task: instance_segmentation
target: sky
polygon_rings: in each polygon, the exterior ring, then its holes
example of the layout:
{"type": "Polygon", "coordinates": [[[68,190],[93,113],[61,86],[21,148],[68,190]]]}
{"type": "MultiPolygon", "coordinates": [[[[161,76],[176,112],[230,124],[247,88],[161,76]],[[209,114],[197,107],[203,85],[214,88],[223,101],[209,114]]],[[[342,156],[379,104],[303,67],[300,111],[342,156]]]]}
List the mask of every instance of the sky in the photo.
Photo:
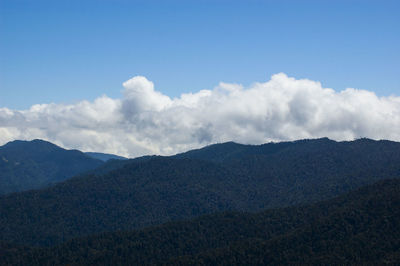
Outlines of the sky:
{"type": "Polygon", "coordinates": [[[400,140],[400,1],[323,0],[313,1],[222,1],[160,1],[90,0],[84,1],[0,0],[0,145],[12,140],[42,138],[68,148],[107,152],[133,157],[146,154],[171,154],[217,142],[230,141],[253,144],[303,138],[328,137],[338,140],[349,140],[360,137],[400,140]]]}

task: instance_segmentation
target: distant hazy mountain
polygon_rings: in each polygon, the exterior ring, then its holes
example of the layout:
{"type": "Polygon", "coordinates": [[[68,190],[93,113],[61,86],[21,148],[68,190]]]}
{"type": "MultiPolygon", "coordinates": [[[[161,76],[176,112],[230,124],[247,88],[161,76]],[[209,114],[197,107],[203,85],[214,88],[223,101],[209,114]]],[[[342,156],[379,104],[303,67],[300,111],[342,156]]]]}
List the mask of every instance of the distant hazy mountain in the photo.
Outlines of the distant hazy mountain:
{"type": "Polygon", "coordinates": [[[3,255],[4,264],[19,265],[230,265],[400,265],[400,180],[385,180],[373,185],[367,186],[340,197],[308,206],[269,210],[259,213],[222,213],[205,216],[193,220],[170,223],[137,231],[107,233],[72,240],[62,245],[47,249],[33,249],[7,244],[0,245],[3,255]]]}
{"type": "Polygon", "coordinates": [[[337,142],[327,139],[316,139],[254,146],[229,143],[214,145],[198,150],[170,157],[145,157],[111,164],[104,169],[89,175],[72,178],[64,182],[42,190],[19,193],[0,197],[1,214],[0,219],[0,240],[35,245],[50,245],[62,242],[72,238],[107,231],[128,230],[225,210],[258,211],[268,208],[289,206],[314,202],[333,197],[357,188],[383,179],[400,177],[400,143],[385,141],[376,141],[365,139],[349,142],[337,142]]]}
{"type": "Polygon", "coordinates": [[[92,158],[101,160],[105,162],[111,159],[122,160],[127,160],[127,158],[120,156],[112,154],[101,153],[95,152],[85,152],[85,154],[92,158]]]}
{"type": "Polygon", "coordinates": [[[51,143],[42,140],[22,141],[17,140],[6,144],[0,147],[0,194],[4,194],[12,192],[41,188],[57,182],[63,181],[73,176],[95,168],[103,164],[100,160],[94,159],[77,150],[66,150],[51,143]]]}

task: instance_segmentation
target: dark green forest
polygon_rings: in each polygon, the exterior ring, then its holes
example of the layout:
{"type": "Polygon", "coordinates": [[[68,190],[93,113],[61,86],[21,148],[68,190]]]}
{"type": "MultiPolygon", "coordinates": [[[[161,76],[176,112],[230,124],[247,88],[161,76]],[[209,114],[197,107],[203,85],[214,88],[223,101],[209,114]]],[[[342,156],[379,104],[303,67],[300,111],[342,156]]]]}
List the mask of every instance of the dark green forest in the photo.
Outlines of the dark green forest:
{"type": "Polygon", "coordinates": [[[399,262],[400,254],[400,179],[381,181],[333,199],[306,206],[267,210],[259,213],[227,212],[203,216],[187,221],[173,222],[136,231],[124,231],[100,234],[71,240],[61,245],[49,248],[30,248],[3,244],[3,252],[4,264],[35,265],[239,265],[250,265],[325,264],[349,264],[370,265],[395,264],[399,262]]]}
{"type": "Polygon", "coordinates": [[[47,246],[63,242],[73,238],[103,232],[121,230],[130,230],[177,220],[192,218],[200,215],[222,211],[259,211],[269,208],[283,207],[314,202],[333,197],[378,180],[400,176],[400,144],[395,142],[364,140],[349,142],[336,142],[326,139],[251,146],[229,143],[210,146],[194,152],[203,154],[203,157],[194,157],[189,153],[171,157],[150,156],[126,161],[114,161],[100,167],[100,171],[78,176],[45,189],[12,194],[0,197],[1,214],[0,225],[3,229],[0,235],[0,240],[20,244],[47,246]],[[218,153],[226,149],[225,158],[222,162],[214,159],[220,157],[218,153]]]}
{"type": "Polygon", "coordinates": [[[94,169],[82,171],[76,176],[43,189],[9,194],[0,196],[0,242],[3,264],[99,264],[102,260],[106,264],[126,264],[128,259],[132,264],[203,264],[207,265],[258,264],[328,264],[375,264],[399,262],[398,224],[400,161],[400,143],[365,139],[348,142],[337,142],[324,138],[318,139],[256,145],[243,145],[231,142],[214,145],[169,157],[148,156],[127,160],[110,160],[94,169]]]}

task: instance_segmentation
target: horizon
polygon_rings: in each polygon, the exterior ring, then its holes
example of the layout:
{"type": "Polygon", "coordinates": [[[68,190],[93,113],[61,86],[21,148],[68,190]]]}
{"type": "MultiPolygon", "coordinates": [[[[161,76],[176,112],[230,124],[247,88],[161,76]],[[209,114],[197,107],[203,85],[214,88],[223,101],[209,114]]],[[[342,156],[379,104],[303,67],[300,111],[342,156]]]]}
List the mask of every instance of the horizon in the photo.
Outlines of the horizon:
{"type": "Polygon", "coordinates": [[[122,156],[118,154],[114,154],[99,152],[95,150],[86,150],[70,149],[44,139],[38,139],[24,140],[16,139],[8,142],[4,144],[0,145],[0,148],[10,143],[17,142],[33,142],[37,141],[44,142],[54,145],[62,149],[67,150],[75,150],[80,151],[84,153],[96,153],[114,155],[123,157],[127,159],[133,159],[138,158],[144,156],[160,156],[164,157],[173,156],[184,153],[205,148],[216,145],[221,145],[229,143],[233,143],[238,145],[249,146],[259,146],[271,144],[290,143],[305,141],[327,140],[338,143],[349,142],[353,142],[363,140],[373,141],[377,142],[384,141],[395,142],[400,143],[399,141],[393,141],[385,139],[373,139],[364,137],[356,138],[352,140],[345,140],[339,141],[325,137],[319,137],[321,138],[299,139],[289,141],[267,142],[259,144],[246,144],[233,141],[229,141],[217,143],[213,143],[207,144],[198,148],[187,150],[185,150],[175,154],[166,155],[154,154],[147,154],[136,157],[128,157],[122,156]]]}

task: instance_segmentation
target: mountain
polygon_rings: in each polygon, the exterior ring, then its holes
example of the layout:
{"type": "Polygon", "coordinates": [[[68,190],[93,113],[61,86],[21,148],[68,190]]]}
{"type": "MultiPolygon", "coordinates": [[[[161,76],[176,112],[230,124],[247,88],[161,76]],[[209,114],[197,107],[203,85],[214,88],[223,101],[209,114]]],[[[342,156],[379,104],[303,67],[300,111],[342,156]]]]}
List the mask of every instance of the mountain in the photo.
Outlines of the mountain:
{"type": "Polygon", "coordinates": [[[91,158],[79,151],[75,150],[66,150],[51,143],[42,140],[22,141],[17,140],[6,144],[0,147],[0,195],[8,193],[45,187],[51,184],[63,181],[73,176],[93,169],[103,164],[103,162],[99,160],[91,158]]]}
{"type": "MultiPolygon", "coordinates": [[[[185,158],[205,160],[215,162],[220,162],[229,161],[233,159],[237,159],[245,156],[249,154],[253,154],[260,146],[252,145],[246,145],[240,144],[233,142],[225,142],[227,143],[215,144],[204,147],[200,149],[191,150],[186,152],[175,155],[174,157],[179,158],[185,158]]],[[[267,144],[269,146],[271,145],[267,144]]]]}
{"type": "Polygon", "coordinates": [[[105,162],[112,159],[117,160],[127,160],[127,158],[120,156],[112,154],[101,153],[95,152],[85,152],[85,154],[92,158],[104,161],[105,162]]]}
{"type": "Polygon", "coordinates": [[[177,155],[178,158],[189,158],[218,163],[234,172],[247,178],[247,188],[255,192],[254,203],[259,209],[275,207],[287,206],[330,198],[381,179],[400,176],[400,143],[385,140],[377,141],[369,139],[360,139],[353,141],[337,142],[324,137],[320,139],[302,140],[291,142],[270,143],[261,145],[243,145],[230,142],[211,146],[177,155]]]}
{"type": "Polygon", "coordinates": [[[228,143],[210,146],[193,152],[197,154],[195,158],[189,153],[170,157],[150,156],[124,161],[117,161],[101,171],[95,171],[90,174],[73,178],[45,189],[14,194],[0,197],[1,214],[0,219],[0,240],[16,244],[23,244],[49,246],[77,237],[109,231],[136,229],[171,221],[186,219],[209,213],[232,210],[245,211],[260,211],[265,209],[305,204],[331,198],[354,189],[384,179],[400,177],[400,143],[387,141],[376,141],[364,139],[351,142],[337,142],[327,139],[319,139],[253,146],[228,143]]]}
{"type": "Polygon", "coordinates": [[[113,232],[74,239],[61,245],[50,248],[34,249],[20,246],[0,245],[5,264],[24,265],[234,265],[379,265],[389,264],[397,266],[400,262],[400,179],[381,181],[333,199],[310,205],[268,210],[259,213],[229,212],[203,216],[195,219],[170,223],[137,231],[113,232]]]}
{"type": "Polygon", "coordinates": [[[142,227],[167,221],[191,217],[226,209],[234,209],[236,205],[232,200],[237,198],[234,184],[229,185],[230,171],[211,163],[186,159],[179,160],[168,158],[158,157],[148,161],[132,163],[102,176],[94,175],[72,178],[64,182],[42,190],[8,195],[0,198],[1,213],[0,220],[0,227],[4,229],[0,234],[0,240],[29,244],[50,245],[64,241],[74,237],[107,231],[123,230],[142,227]]]}

